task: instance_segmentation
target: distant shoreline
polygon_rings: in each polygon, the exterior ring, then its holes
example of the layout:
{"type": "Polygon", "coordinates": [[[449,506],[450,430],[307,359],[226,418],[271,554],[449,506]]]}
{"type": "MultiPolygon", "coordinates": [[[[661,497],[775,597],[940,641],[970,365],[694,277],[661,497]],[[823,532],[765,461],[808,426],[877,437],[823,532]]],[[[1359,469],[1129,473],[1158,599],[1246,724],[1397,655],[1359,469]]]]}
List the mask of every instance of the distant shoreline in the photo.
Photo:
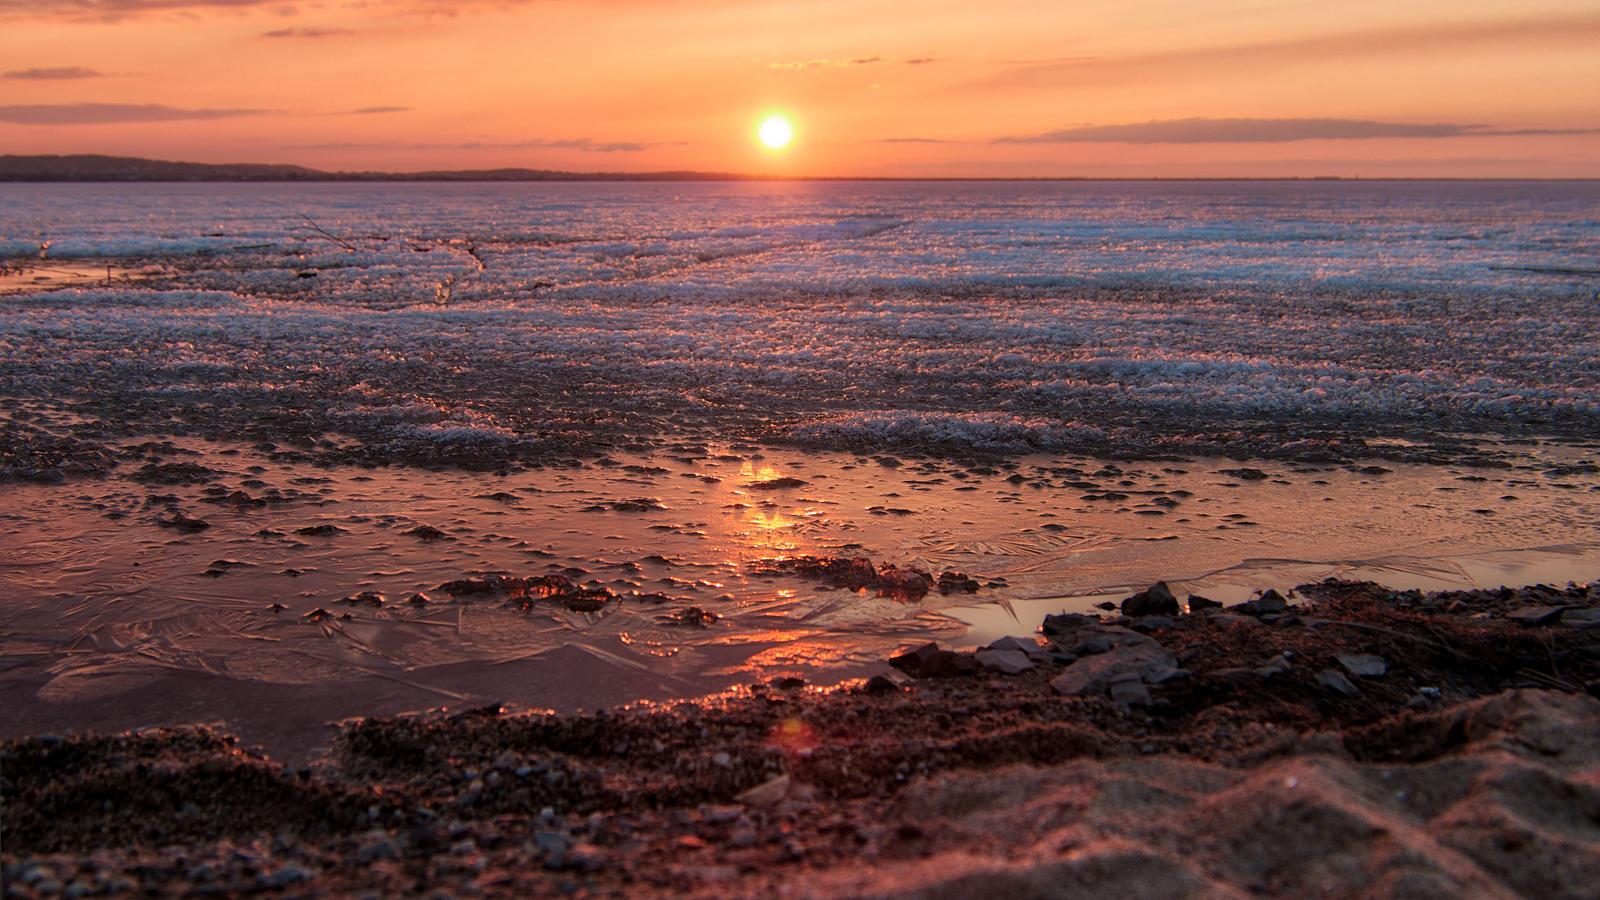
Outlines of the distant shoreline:
{"type": "Polygon", "coordinates": [[[1540,182],[1563,183],[1600,181],[1595,178],[1346,177],[1333,175],[1309,176],[1178,176],[1115,177],[1069,176],[970,177],[867,176],[802,176],[677,170],[650,172],[582,172],[520,168],[436,170],[413,172],[330,172],[289,164],[211,164],[96,155],[0,155],[0,183],[249,183],[349,183],[372,182],[492,183],[507,182],[548,183],[598,182],[635,183],[716,182],[1266,182],[1540,182]]]}

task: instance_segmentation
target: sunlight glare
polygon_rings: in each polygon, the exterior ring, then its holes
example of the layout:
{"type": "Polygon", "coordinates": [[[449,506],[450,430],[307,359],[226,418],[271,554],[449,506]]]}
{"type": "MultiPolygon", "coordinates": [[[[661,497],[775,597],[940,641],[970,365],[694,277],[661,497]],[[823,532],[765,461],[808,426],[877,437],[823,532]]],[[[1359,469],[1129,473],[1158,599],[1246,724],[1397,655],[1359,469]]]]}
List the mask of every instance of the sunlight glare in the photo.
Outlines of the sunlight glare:
{"type": "Polygon", "coordinates": [[[789,144],[793,138],[794,130],[792,125],[785,117],[778,115],[771,115],[761,122],[758,133],[760,142],[768,148],[774,150],[781,149],[789,144]]]}

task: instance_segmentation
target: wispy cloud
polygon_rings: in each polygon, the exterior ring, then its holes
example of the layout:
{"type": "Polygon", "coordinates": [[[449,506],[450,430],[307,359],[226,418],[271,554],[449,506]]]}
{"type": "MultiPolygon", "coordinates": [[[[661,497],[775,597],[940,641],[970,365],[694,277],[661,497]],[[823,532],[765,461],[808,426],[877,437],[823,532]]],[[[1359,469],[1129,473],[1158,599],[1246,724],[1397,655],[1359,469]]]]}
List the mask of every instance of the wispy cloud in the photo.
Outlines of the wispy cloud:
{"type": "Polygon", "coordinates": [[[410,111],[413,108],[404,106],[372,106],[336,113],[332,113],[329,115],[361,115],[384,114],[404,112],[410,111]]]}
{"type": "Polygon", "coordinates": [[[1206,77],[1227,73],[1365,57],[1400,54],[1412,59],[1431,53],[1452,53],[1530,45],[1590,48],[1600,39],[1600,13],[1578,14],[1381,29],[1220,46],[1190,48],[1141,55],[997,61],[1002,70],[972,83],[970,87],[987,90],[997,87],[1048,87],[1145,81],[1203,72],[1206,77]]]}
{"type": "Polygon", "coordinates": [[[354,30],[345,28],[327,28],[303,27],[301,28],[285,28],[265,32],[261,35],[266,38],[283,39],[301,38],[312,39],[352,35],[358,33],[354,30]]]}
{"type": "Polygon", "coordinates": [[[470,141],[466,142],[416,142],[394,141],[364,142],[333,142],[281,146],[287,150],[495,150],[518,149],[567,149],[600,153],[625,153],[638,152],[664,146],[680,146],[681,142],[596,141],[588,138],[573,139],[533,139],[509,142],[470,141]]]}
{"type": "Polygon", "coordinates": [[[774,61],[768,66],[772,69],[779,70],[797,70],[827,68],[842,68],[880,64],[885,62],[884,58],[877,56],[841,60],[823,59],[815,59],[803,61],[785,62],[774,61]]]}
{"type": "Polygon", "coordinates": [[[74,67],[50,67],[8,71],[3,73],[0,77],[11,79],[34,80],[72,80],[105,77],[103,73],[84,67],[72,66],[74,67]]]}
{"type": "Polygon", "coordinates": [[[273,0],[0,0],[0,17],[20,17],[112,20],[126,18],[146,13],[193,9],[238,9],[265,5],[273,0]]]}
{"type": "Polygon", "coordinates": [[[1442,123],[1399,123],[1329,118],[1187,118],[1123,124],[1076,126],[1028,136],[1009,136],[996,139],[993,143],[1099,143],[1110,142],[1144,144],[1251,143],[1288,142],[1306,140],[1353,140],[1383,138],[1443,138],[1475,136],[1594,133],[1595,129],[1497,129],[1484,125],[1465,125],[1442,123]]]}
{"type": "Polygon", "coordinates": [[[22,124],[45,125],[83,125],[194,120],[210,120],[267,114],[272,111],[259,109],[185,109],[156,104],[120,104],[80,103],[59,105],[20,105],[0,106],[0,121],[22,124]]]}

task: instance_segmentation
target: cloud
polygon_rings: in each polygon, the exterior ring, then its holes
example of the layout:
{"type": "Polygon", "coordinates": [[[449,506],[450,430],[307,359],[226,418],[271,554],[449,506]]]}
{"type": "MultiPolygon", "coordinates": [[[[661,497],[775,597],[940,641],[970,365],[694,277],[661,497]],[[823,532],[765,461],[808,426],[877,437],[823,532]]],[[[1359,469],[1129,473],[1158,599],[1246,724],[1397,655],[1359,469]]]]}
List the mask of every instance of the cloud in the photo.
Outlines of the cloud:
{"type": "Polygon", "coordinates": [[[382,114],[404,112],[410,111],[413,108],[402,106],[374,106],[356,109],[341,113],[333,113],[333,115],[361,115],[382,114]]]}
{"type": "Polygon", "coordinates": [[[155,104],[118,104],[81,103],[60,105],[22,105],[0,106],[0,121],[22,124],[43,125],[76,125],[218,119],[267,114],[269,110],[253,109],[184,109],[155,104]]]}
{"type": "Polygon", "coordinates": [[[379,142],[337,142],[281,146],[286,150],[494,150],[517,149],[571,149],[596,153],[638,152],[664,146],[680,146],[683,142],[638,142],[624,141],[602,142],[586,138],[573,139],[533,139],[510,142],[471,141],[458,143],[385,141],[379,142]]]}
{"type": "Polygon", "coordinates": [[[72,67],[53,67],[6,71],[1,77],[12,79],[37,80],[70,80],[105,77],[103,73],[88,68],[76,66],[72,67]]]}
{"type": "Polygon", "coordinates": [[[284,28],[263,33],[262,36],[268,38],[307,38],[312,39],[356,34],[355,30],[343,28],[284,28]]]}
{"type": "Polygon", "coordinates": [[[986,91],[999,86],[1057,87],[1067,85],[1119,83],[1235,72],[1344,59],[1386,55],[1418,58],[1428,54],[1468,52],[1474,50],[1499,50],[1518,45],[1568,45],[1586,50],[1600,40],[1600,14],[1534,17],[1511,20],[1444,24],[1353,32],[1234,45],[1193,48],[1121,57],[1067,57],[1056,59],[996,61],[1004,70],[969,85],[986,91]]]}
{"type": "Polygon", "coordinates": [[[273,0],[0,0],[0,17],[16,17],[115,20],[150,12],[208,8],[231,9],[246,8],[265,5],[273,0]]]}
{"type": "Polygon", "coordinates": [[[1380,138],[1443,138],[1473,136],[1594,133],[1595,129],[1531,129],[1501,130],[1482,125],[1396,123],[1332,118],[1187,118],[1112,125],[1089,125],[1060,129],[1036,135],[997,138],[993,143],[1095,143],[1110,142],[1144,144],[1263,143],[1308,140],[1354,140],[1380,138]]]}
{"type": "Polygon", "coordinates": [[[820,68],[843,68],[847,67],[879,64],[884,62],[883,57],[875,56],[844,60],[814,59],[805,61],[787,62],[772,62],[769,68],[779,70],[798,70],[820,68]]]}

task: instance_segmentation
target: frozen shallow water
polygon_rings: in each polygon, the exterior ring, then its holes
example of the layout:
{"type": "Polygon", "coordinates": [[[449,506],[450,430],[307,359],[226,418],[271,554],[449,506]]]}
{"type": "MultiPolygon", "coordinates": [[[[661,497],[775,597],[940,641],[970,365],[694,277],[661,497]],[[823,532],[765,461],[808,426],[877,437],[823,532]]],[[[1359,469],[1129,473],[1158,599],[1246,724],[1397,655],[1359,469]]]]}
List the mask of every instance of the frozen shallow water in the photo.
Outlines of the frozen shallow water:
{"type": "Polygon", "coordinates": [[[687,696],[777,672],[828,681],[865,673],[912,640],[975,644],[1156,581],[1226,601],[1331,575],[1372,578],[1406,589],[1597,578],[1600,188],[1592,184],[872,184],[707,185],[0,185],[0,373],[5,513],[0,651],[7,733],[214,719],[279,747],[307,748],[330,717],[497,700],[562,709],[687,696]],[[978,576],[978,594],[910,602],[824,589],[762,563],[794,554],[853,556],[978,576]],[[530,577],[556,571],[625,597],[593,613],[439,595],[440,583],[497,572],[530,577]],[[202,532],[159,527],[178,511],[209,522],[202,532]],[[719,617],[706,628],[677,624],[690,606],[719,617]],[[365,590],[384,594],[382,607],[338,602],[365,590]],[[806,483],[772,491],[748,486],[775,476],[806,483]],[[449,535],[429,543],[405,532],[421,524],[449,535]],[[402,599],[421,589],[436,601],[416,608],[402,599]],[[252,504],[216,503],[241,490],[252,504]]]}

